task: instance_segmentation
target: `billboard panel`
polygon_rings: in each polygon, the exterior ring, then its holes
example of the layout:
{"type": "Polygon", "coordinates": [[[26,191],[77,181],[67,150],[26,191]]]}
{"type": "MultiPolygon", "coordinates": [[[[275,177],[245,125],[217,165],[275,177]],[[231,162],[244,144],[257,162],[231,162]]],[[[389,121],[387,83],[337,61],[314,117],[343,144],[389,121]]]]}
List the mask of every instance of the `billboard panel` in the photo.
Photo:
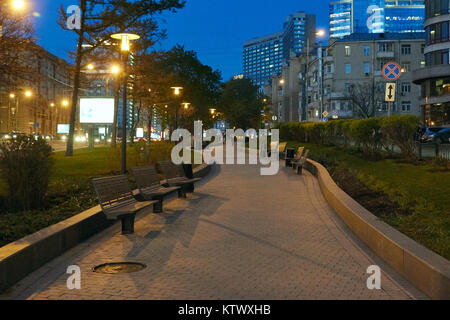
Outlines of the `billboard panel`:
{"type": "Polygon", "coordinates": [[[114,119],[114,98],[80,98],[80,123],[85,124],[112,124],[114,119]]]}
{"type": "Polygon", "coordinates": [[[69,124],[58,124],[57,127],[57,133],[60,134],[69,134],[70,126],[69,124]]]}

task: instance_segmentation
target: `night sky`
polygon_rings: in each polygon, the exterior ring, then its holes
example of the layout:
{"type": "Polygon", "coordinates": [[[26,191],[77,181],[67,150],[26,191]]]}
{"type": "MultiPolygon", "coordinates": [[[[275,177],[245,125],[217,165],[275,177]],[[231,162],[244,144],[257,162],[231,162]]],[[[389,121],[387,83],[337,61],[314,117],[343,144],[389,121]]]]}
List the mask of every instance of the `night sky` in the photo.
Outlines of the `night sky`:
{"type": "MultiPolygon", "coordinates": [[[[317,28],[328,28],[328,0],[307,1],[298,0],[187,0],[186,7],[175,14],[167,13],[157,18],[163,28],[167,29],[168,37],[159,44],[155,49],[169,49],[177,43],[184,45],[187,49],[196,51],[201,61],[222,72],[224,80],[242,72],[242,46],[243,42],[252,38],[265,35],[269,33],[281,31],[283,22],[289,14],[298,11],[304,11],[317,14],[317,28]]],[[[58,9],[62,4],[66,9],[69,5],[77,4],[77,0],[28,0],[32,5],[31,12],[38,12],[40,17],[33,17],[39,44],[55,55],[68,60],[68,50],[74,50],[76,42],[72,32],[62,30],[57,23],[58,9]]]]}

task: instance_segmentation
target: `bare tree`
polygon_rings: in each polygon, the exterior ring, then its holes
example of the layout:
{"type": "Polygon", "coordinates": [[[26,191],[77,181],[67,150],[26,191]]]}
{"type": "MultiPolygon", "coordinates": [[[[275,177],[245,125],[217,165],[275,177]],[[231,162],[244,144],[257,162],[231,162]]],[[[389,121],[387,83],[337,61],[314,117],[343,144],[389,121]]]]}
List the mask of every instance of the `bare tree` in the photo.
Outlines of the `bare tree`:
{"type": "Polygon", "coordinates": [[[347,98],[352,104],[354,115],[355,115],[361,118],[370,118],[376,115],[377,106],[382,102],[382,98],[380,94],[375,90],[375,86],[371,83],[367,82],[352,84],[347,95],[347,98]]]}
{"type": "Polygon", "coordinates": [[[31,51],[37,47],[33,45],[33,29],[31,24],[27,17],[9,12],[7,6],[0,5],[0,89],[7,90],[13,90],[21,81],[32,81],[33,72],[30,68],[27,62],[27,51],[31,51]]]}

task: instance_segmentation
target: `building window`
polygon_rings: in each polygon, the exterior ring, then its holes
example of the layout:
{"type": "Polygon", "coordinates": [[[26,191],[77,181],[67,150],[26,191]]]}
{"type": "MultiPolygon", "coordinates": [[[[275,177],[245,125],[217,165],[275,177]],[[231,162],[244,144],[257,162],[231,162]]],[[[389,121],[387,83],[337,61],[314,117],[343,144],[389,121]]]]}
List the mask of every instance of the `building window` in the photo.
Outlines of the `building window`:
{"type": "Polygon", "coordinates": [[[379,52],[388,52],[392,51],[392,45],[393,44],[389,43],[383,42],[385,43],[379,43],[379,52]]]}
{"type": "Polygon", "coordinates": [[[406,62],[402,64],[402,72],[405,73],[410,72],[411,70],[411,64],[408,62],[406,62]]]}
{"type": "Polygon", "coordinates": [[[351,74],[351,64],[349,63],[347,64],[345,64],[345,73],[347,74],[351,74]]]}
{"type": "Polygon", "coordinates": [[[403,94],[408,93],[412,92],[411,91],[411,83],[402,83],[401,90],[401,91],[403,94]]]}
{"type": "Polygon", "coordinates": [[[407,101],[403,101],[402,104],[402,112],[410,112],[411,110],[411,102],[407,101]]]}
{"type": "Polygon", "coordinates": [[[370,63],[366,62],[364,64],[364,73],[366,74],[370,74],[371,70],[371,66],[370,63]]]}
{"type": "Polygon", "coordinates": [[[411,45],[407,44],[406,45],[402,45],[401,47],[401,51],[402,55],[410,55],[411,53],[411,45]]]}
{"type": "Polygon", "coordinates": [[[350,56],[351,54],[351,47],[347,45],[345,47],[345,56],[350,56]]]}
{"type": "Polygon", "coordinates": [[[364,46],[364,56],[370,56],[370,47],[368,46],[364,46]]]}

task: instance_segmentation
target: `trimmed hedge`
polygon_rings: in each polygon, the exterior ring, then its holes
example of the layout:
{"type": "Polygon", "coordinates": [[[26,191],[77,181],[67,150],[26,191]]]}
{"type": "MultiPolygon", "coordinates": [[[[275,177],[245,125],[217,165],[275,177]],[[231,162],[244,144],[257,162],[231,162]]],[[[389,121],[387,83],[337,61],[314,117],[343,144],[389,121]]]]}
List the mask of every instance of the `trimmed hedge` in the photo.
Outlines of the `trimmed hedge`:
{"type": "Polygon", "coordinates": [[[312,123],[300,122],[283,123],[279,126],[281,139],[286,140],[293,140],[305,143],[312,143],[322,145],[340,145],[344,147],[355,147],[367,156],[378,158],[384,153],[389,153],[389,146],[395,145],[399,147],[403,158],[410,160],[416,160],[415,143],[414,136],[420,124],[420,120],[418,117],[409,115],[401,115],[389,117],[379,117],[357,120],[352,120],[348,119],[325,122],[316,122],[312,123]]]}

